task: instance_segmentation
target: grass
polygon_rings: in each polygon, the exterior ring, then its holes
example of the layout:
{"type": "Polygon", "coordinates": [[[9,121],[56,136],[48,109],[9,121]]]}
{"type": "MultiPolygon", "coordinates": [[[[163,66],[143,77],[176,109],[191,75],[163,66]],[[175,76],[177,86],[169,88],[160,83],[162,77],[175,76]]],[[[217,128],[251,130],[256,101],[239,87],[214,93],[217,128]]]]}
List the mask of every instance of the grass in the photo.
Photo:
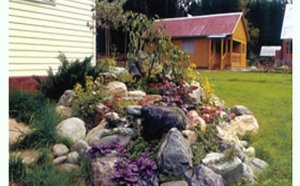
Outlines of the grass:
{"type": "Polygon", "coordinates": [[[292,185],[292,74],[286,74],[257,73],[249,72],[204,72],[200,71],[201,77],[208,77],[210,82],[214,85],[215,94],[225,101],[225,105],[230,107],[236,104],[241,104],[247,106],[253,113],[257,119],[260,125],[259,133],[251,138],[250,145],[256,148],[256,156],[268,162],[270,166],[263,174],[259,175],[258,185],[279,186],[287,186],[292,185]]]}

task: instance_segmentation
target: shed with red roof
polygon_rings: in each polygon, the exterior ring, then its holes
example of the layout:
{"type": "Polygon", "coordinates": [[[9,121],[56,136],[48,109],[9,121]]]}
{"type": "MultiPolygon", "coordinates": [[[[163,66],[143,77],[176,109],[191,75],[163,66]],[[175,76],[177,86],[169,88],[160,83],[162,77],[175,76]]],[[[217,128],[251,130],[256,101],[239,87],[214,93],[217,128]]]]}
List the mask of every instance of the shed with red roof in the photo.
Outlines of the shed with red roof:
{"type": "Polygon", "coordinates": [[[247,43],[249,40],[249,36],[242,13],[238,12],[234,13],[217,14],[201,16],[176,18],[171,18],[156,20],[155,22],[156,26],[164,26],[166,34],[170,35],[174,44],[184,49],[190,55],[191,63],[193,63],[199,68],[207,69],[211,70],[216,69],[222,70],[225,68],[246,68],[246,53],[247,43]]]}

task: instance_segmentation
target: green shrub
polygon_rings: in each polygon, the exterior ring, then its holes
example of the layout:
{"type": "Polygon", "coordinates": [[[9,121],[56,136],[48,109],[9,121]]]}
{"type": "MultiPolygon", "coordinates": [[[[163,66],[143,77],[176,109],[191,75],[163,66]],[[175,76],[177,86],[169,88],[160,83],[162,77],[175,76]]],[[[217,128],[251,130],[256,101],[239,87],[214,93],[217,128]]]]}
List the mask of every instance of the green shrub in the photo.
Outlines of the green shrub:
{"type": "Polygon", "coordinates": [[[47,102],[45,106],[39,112],[36,116],[32,123],[33,128],[35,128],[30,132],[23,135],[16,143],[11,145],[11,150],[19,149],[34,148],[45,148],[46,146],[50,146],[58,142],[64,141],[62,139],[62,138],[57,136],[56,131],[56,127],[59,123],[61,120],[58,114],[55,110],[55,104],[51,103],[52,102],[47,102]]]}
{"type": "Polygon", "coordinates": [[[131,159],[135,159],[139,157],[144,153],[148,153],[150,158],[155,159],[157,154],[160,143],[160,140],[145,141],[142,137],[139,137],[134,140],[130,141],[126,148],[126,152],[128,153],[128,157],[131,159]]]}
{"type": "Polygon", "coordinates": [[[61,172],[58,171],[53,164],[44,164],[40,165],[34,165],[27,169],[27,173],[25,177],[22,182],[22,185],[27,186],[66,186],[70,180],[70,174],[61,172]]]}
{"type": "Polygon", "coordinates": [[[38,92],[26,92],[19,90],[15,90],[9,93],[9,116],[13,118],[16,118],[17,121],[20,121],[28,124],[32,121],[34,117],[37,113],[44,105],[47,99],[46,98],[42,93],[38,92]]]}
{"type": "Polygon", "coordinates": [[[103,58],[105,59],[100,59],[98,62],[98,63],[95,68],[97,71],[98,72],[108,72],[111,67],[115,67],[117,65],[117,61],[113,58],[103,58]]]}
{"type": "Polygon", "coordinates": [[[82,61],[77,60],[73,62],[69,62],[66,57],[62,54],[60,54],[59,58],[62,64],[60,65],[56,74],[54,74],[51,68],[48,71],[48,77],[44,80],[38,77],[34,77],[34,79],[38,82],[40,91],[43,93],[48,97],[56,101],[57,101],[64,92],[65,90],[69,89],[73,89],[74,85],[77,83],[79,83],[85,86],[85,78],[88,74],[89,75],[95,78],[98,73],[96,69],[91,65],[91,58],[93,57],[87,57],[82,61]]]}
{"type": "Polygon", "coordinates": [[[24,164],[22,162],[22,158],[18,156],[10,156],[9,159],[9,181],[13,181],[19,183],[24,177],[26,173],[26,170],[24,164]]]}
{"type": "Polygon", "coordinates": [[[101,84],[97,84],[93,82],[93,78],[91,76],[87,76],[86,78],[85,85],[86,83],[86,88],[82,88],[84,87],[79,83],[76,84],[74,88],[76,94],[76,98],[72,106],[72,111],[73,115],[82,119],[85,121],[87,129],[91,129],[96,126],[95,125],[94,121],[96,104],[100,102],[105,96],[105,94],[103,90],[104,89],[101,84]]]}

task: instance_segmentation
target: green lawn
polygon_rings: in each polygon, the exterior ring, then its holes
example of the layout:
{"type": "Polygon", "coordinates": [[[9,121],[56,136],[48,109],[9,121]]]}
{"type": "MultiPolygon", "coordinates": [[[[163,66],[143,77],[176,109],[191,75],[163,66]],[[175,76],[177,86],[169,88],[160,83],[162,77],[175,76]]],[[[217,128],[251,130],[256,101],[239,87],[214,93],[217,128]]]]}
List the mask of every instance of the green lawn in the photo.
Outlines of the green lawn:
{"type": "Polygon", "coordinates": [[[250,142],[256,149],[257,156],[267,161],[270,165],[269,169],[264,174],[260,175],[258,185],[279,186],[287,186],[292,185],[292,74],[286,74],[259,73],[247,72],[206,72],[200,71],[201,77],[208,77],[210,81],[214,86],[215,94],[224,100],[226,106],[230,107],[236,104],[241,104],[247,106],[255,115],[260,125],[260,127],[258,135],[251,139],[250,142]]]}

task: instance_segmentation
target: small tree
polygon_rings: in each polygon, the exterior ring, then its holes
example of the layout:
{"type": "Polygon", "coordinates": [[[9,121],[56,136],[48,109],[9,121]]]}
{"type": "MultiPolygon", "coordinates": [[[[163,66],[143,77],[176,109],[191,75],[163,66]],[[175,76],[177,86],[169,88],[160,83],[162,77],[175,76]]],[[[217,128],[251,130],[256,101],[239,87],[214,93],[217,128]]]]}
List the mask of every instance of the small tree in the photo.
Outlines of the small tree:
{"type": "Polygon", "coordinates": [[[125,4],[126,0],[115,0],[111,1],[107,0],[97,0],[95,9],[96,13],[95,17],[97,26],[102,27],[105,31],[105,47],[106,55],[108,56],[110,55],[111,39],[111,29],[117,29],[123,25],[126,20],[126,14],[124,13],[123,6],[125,4]]]}

